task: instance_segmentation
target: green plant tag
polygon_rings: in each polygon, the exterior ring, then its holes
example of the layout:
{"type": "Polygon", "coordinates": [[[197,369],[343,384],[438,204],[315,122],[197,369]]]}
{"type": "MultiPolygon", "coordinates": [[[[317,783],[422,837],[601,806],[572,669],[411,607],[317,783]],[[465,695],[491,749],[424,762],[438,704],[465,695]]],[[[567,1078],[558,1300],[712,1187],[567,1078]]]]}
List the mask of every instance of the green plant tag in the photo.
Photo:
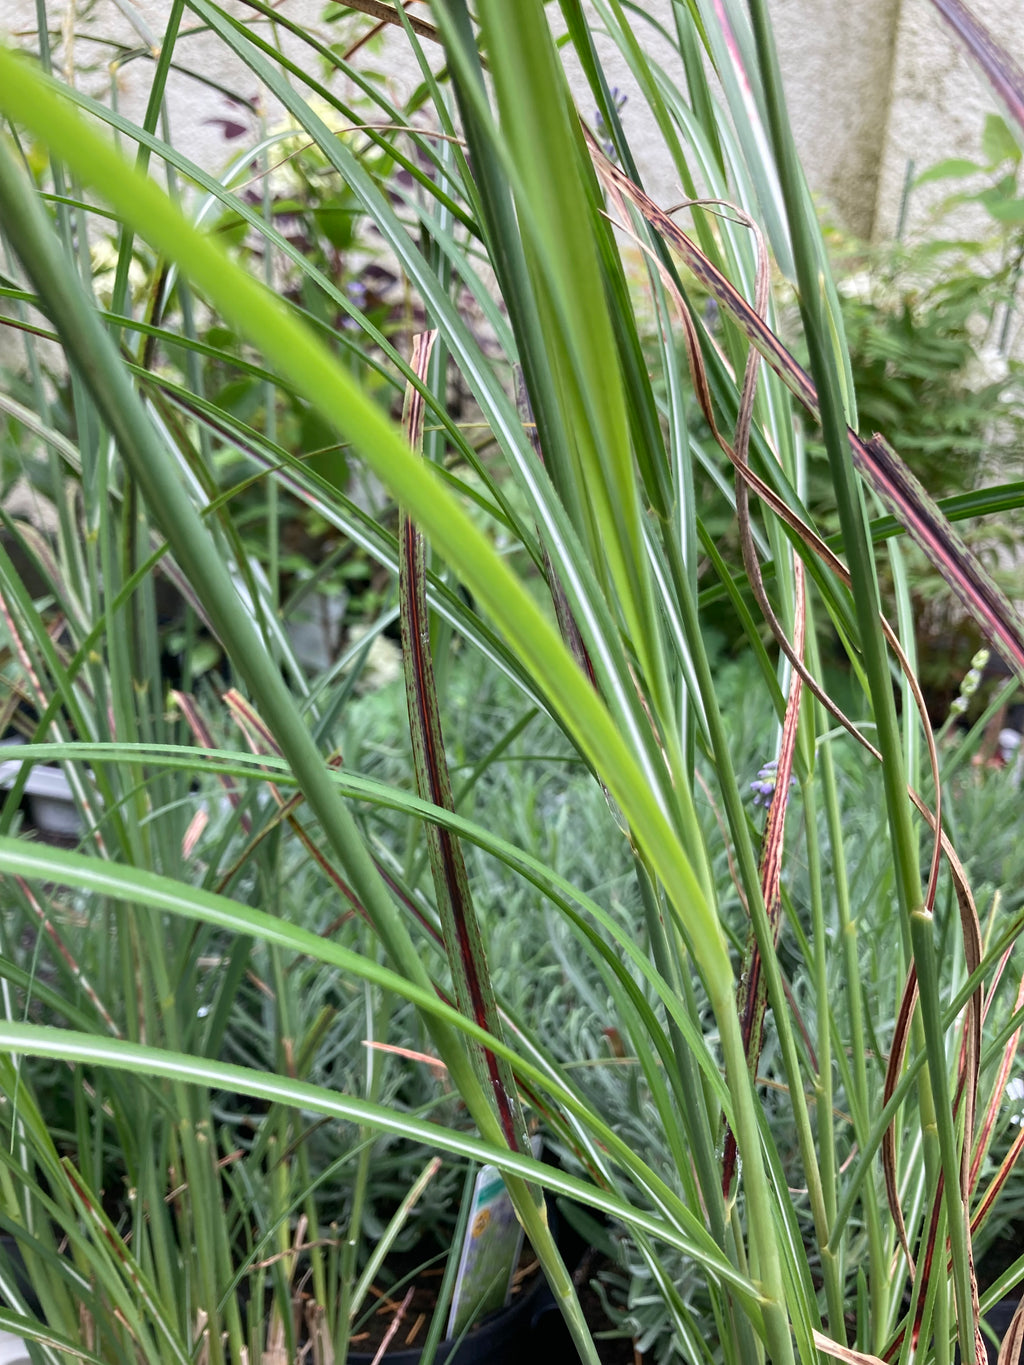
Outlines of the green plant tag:
{"type": "Polygon", "coordinates": [[[509,1299],[513,1274],[520,1254],[523,1233],[501,1175],[494,1166],[484,1165],[478,1173],[474,1185],[469,1217],[462,1247],[447,1329],[447,1338],[454,1338],[480,1317],[504,1306],[509,1299]]]}

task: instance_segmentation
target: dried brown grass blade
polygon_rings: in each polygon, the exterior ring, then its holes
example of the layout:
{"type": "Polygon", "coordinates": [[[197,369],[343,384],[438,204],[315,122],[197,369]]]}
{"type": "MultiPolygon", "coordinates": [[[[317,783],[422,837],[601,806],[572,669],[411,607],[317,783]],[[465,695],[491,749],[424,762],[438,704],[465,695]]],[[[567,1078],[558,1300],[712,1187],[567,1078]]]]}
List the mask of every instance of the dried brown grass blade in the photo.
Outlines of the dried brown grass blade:
{"type": "Polygon", "coordinates": [[[370,1365],[380,1365],[384,1359],[391,1343],[398,1331],[412,1301],[416,1286],[411,1286],[396,1311],[376,1353],[370,1365]]]}
{"type": "MultiPolygon", "coordinates": [[[[1014,1062],[1021,1032],[1019,1027],[1007,1041],[988,1107],[977,1139],[970,1175],[970,1190],[974,1189],[992,1134],[1014,1062]]],[[[1024,1005],[1024,974],[1022,974],[1015,1002],[1014,1013],[1019,1012],[1024,1005]]],[[[1010,944],[1001,960],[1000,970],[1008,960],[1014,945],[1010,944]]],[[[995,986],[994,982],[985,1006],[991,1000],[995,986]]]]}
{"type": "MultiPolygon", "coordinates": [[[[745,379],[738,426],[741,449],[734,449],[718,429],[695,323],[673,277],[647,252],[676,308],[683,330],[691,374],[698,403],[717,443],[733,464],[738,480],[758,494],[762,501],[791,528],[845,586],[850,586],[849,570],[820,537],[750,468],[742,444],[750,419],[748,383],[745,379]]],[[[744,552],[744,564],[754,595],[780,649],[816,699],[862,747],[881,763],[880,753],[863,735],[815,679],[789,641],[770,604],[750,538],[742,533],[746,501],[737,497],[737,513],[741,518],[741,542],[744,552]]],[[[938,773],[938,757],[923,695],[894,629],[884,617],[879,618],[886,639],[908,681],[919,714],[928,751],[936,800],[936,816],[932,828],[937,831],[941,824],[941,786],[938,773]]],[[[767,279],[767,255],[762,236],[753,221],[741,211],[726,205],[737,220],[750,227],[755,234],[759,252],[758,291],[762,291],[761,281],[767,279]]],[[[941,858],[939,837],[934,838],[926,903],[929,910],[934,904],[941,858]]],[[[632,184],[618,173],[619,179],[605,187],[624,224],[628,219],[619,180],[632,184]]],[[[696,201],[693,206],[721,206],[721,201],[696,201]]],[[[752,362],[748,360],[747,372],[750,376],[752,362]]]]}
{"type": "Polygon", "coordinates": [[[335,1355],[332,1336],[325,1306],[315,1303],[311,1296],[304,1304],[307,1332],[312,1354],[312,1365],[335,1365],[335,1355]]]}
{"type": "Polygon", "coordinates": [[[1022,1346],[1024,1342],[1024,1296],[1022,1296],[1000,1348],[997,1359],[997,1365],[1020,1365],[1022,1346]]]}
{"type": "MultiPolygon", "coordinates": [[[[947,581],[993,645],[1024,679],[1024,623],[1004,593],[958,536],[926,490],[880,435],[866,441],[849,428],[847,436],[854,464],[947,581]]],[[[661,237],[679,252],[690,270],[731,317],[799,401],[816,418],[820,416],[817,392],[810,377],[747,301],[677,224],[616,166],[605,155],[592,135],[585,133],[596,171],[610,197],[620,203],[628,199],[661,237]]],[[[696,391],[702,405],[709,398],[706,383],[696,391]]]]}
{"type": "Polygon", "coordinates": [[[832,1358],[850,1365],[886,1365],[886,1361],[882,1358],[866,1352],[862,1352],[840,1344],[815,1329],[812,1333],[814,1344],[819,1351],[832,1358]]]}

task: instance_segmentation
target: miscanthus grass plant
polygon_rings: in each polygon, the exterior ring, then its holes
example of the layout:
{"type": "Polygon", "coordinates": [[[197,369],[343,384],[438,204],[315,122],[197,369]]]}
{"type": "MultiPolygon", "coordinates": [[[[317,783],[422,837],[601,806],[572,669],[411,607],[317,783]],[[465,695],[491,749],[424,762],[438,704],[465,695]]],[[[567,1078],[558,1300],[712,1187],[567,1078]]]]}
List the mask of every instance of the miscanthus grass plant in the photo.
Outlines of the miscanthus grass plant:
{"type": "MultiPolygon", "coordinates": [[[[0,206],[10,318],[27,339],[28,375],[3,395],[4,412],[47,476],[59,515],[50,541],[11,524],[43,580],[42,590],[0,556],[10,659],[39,716],[26,761],[60,760],[76,787],[89,832],[76,853],[0,838],[9,892],[65,950],[73,927],[100,980],[64,951],[52,977],[6,955],[2,1220],[23,1245],[43,1315],[4,1314],[46,1360],[344,1360],[359,1297],[358,1208],[371,1179],[366,1142],[389,1132],[499,1167],[584,1361],[598,1357],[548,1223],[544,1190],[565,1193],[620,1222],[668,1327],[661,1354],[696,1362],[984,1358],[973,1247],[1016,1156],[985,1166],[1020,1027],[1019,907],[979,905],[946,824],[942,765],[915,677],[913,621],[900,541],[912,536],[1014,671],[1024,666],[1021,620],[881,436],[860,437],[835,291],[788,124],[765,4],[676,2],[663,26],[629,3],[435,0],[426,16],[378,3],[356,4],[416,55],[423,83],[403,108],[360,69],[360,41],[325,43],[278,7],[174,0],[164,33],[143,35],[153,83],[142,123],[52,77],[44,5],[35,55],[0,53],[0,206]],[[281,631],[277,547],[282,515],[296,505],[360,547],[396,577],[414,789],[363,774],[336,745],[351,689],[340,670],[309,683],[281,631]],[[620,848],[632,892],[618,901],[520,844],[498,815],[474,819],[474,794],[535,711],[548,717],[607,810],[594,831],[620,848]],[[349,289],[277,224],[260,178],[297,127],[342,184],[405,288],[414,329],[382,331],[349,289]],[[521,986],[505,1000],[486,950],[499,909],[472,847],[529,891],[517,912],[545,925],[566,974],[604,1010],[609,1047],[631,1066],[627,1087],[595,1085],[533,1026],[521,986]],[[218,179],[165,140],[165,84],[197,26],[241,61],[247,85],[288,112],[288,133],[265,131],[218,179]],[[387,1037],[389,1010],[414,1005],[458,1108],[401,1106],[373,1069],[357,1084],[319,1064],[329,1037],[306,1007],[330,978],[366,999],[366,1043],[387,1037]],[[172,712],[160,681],[155,575],[160,571],[219,642],[232,686],[222,698],[185,678],[172,712]],[[467,653],[508,680],[522,709],[466,772],[445,762],[446,699],[467,653]],[[723,597],[741,622],[764,714],[757,761],[737,769],[730,720],[703,626],[723,597]],[[640,184],[621,101],[602,71],[599,33],[620,50],[682,187],[684,205],[656,205],[640,184]],[[323,1234],[304,1135],[319,1116],[356,1130],[351,1226],[323,1234]],[[803,505],[803,422],[820,424],[841,536],[825,544],[803,505]],[[57,1147],[39,1109],[38,1058],[73,1067],[74,1141],[57,1147]],[[219,472],[226,456],[264,489],[266,552],[250,548],[219,472]],[[217,1094],[246,1097],[265,1118],[251,1158],[233,1168],[217,1094]],[[242,983],[259,974],[276,1002],[261,1047],[237,1048],[242,983]],[[742,556],[724,558],[693,493],[710,478],[731,505],[742,556]],[[811,372],[799,369],[779,335],[772,283],[795,290],[811,372]],[[129,1219],[103,1206],[103,1157],[113,1143],[134,1181],[129,1219]],[[113,229],[116,257],[109,307],[97,308],[88,244],[113,229]],[[284,413],[311,415],[344,454],[284,442],[284,413]],[[396,519],[349,495],[352,469],[372,471],[402,510],[396,519]],[[260,382],[256,408],[207,390],[208,366],[260,382]],[[821,640],[838,640],[851,680],[840,699],[822,683],[821,640]],[[534,1160],[527,1138],[538,1121],[575,1166],[559,1172],[534,1160]],[[45,338],[56,339],[68,367],[60,404],[46,373],[45,338]],[[294,894],[302,876],[338,909],[309,919],[294,894]],[[316,1308],[301,1343],[289,1308],[301,1280],[316,1308]],[[584,74],[588,107],[573,106],[562,61],[568,51],[584,74]],[[867,811],[850,806],[846,772],[871,772],[867,811]],[[896,593],[888,621],[881,612],[877,568],[885,555],[896,593]],[[451,375],[473,401],[471,422],[449,414],[451,375]]],[[[1024,125],[1021,80],[955,0],[938,5],[985,63],[1018,133],[1024,125]]],[[[1016,486],[948,505],[954,517],[1021,505],[1016,486]]],[[[1019,1259],[990,1291],[1000,1295],[1024,1275],[1019,1259]]],[[[1003,1358],[1019,1357],[1019,1317],[1003,1358]]]]}

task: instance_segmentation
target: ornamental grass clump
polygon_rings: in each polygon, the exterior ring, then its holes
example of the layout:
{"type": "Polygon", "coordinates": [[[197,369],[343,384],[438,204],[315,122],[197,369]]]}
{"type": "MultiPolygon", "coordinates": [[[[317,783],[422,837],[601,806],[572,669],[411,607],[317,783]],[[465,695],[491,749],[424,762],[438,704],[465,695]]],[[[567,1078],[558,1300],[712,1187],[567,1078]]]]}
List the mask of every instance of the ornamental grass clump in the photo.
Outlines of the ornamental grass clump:
{"type": "MultiPolygon", "coordinates": [[[[975,895],[945,781],[971,740],[938,750],[915,673],[914,621],[902,543],[919,546],[1012,671],[1024,669],[1024,625],[883,434],[860,434],[837,296],[789,127],[765,4],[673,3],[665,25],[619,2],[438,0],[422,15],[375,1],[336,7],[345,40],[325,41],[279,6],[180,0],[147,48],[153,85],[140,123],[53,76],[42,8],[36,53],[0,52],[0,210],[11,321],[25,339],[27,378],[1,401],[58,513],[52,538],[9,524],[45,583],[39,592],[0,554],[10,671],[33,705],[23,762],[59,761],[76,783],[86,834],[74,852],[13,836],[17,794],[5,805],[0,870],[64,965],[50,974],[4,959],[2,1225],[16,1235],[41,1304],[2,1315],[49,1360],[344,1360],[366,1286],[372,1141],[389,1134],[499,1169],[583,1361],[598,1354],[550,1225],[544,1191],[571,1197],[620,1227],[639,1296],[633,1323],[658,1359],[696,1362],[984,1360],[980,1310],[1024,1279],[1019,1255],[980,1294],[972,1242],[997,1209],[1020,1144],[986,1165],[1022,1023],[1021,907],[975,895]],[[361,294],[288,236],[260,185],[276,152],[268,134],[218,178],[167,140],[166,85],[198,26],[316,149],[318,194],[336,176],[352,231],[403,284],[408,331],[365,314],[361,294]],[[290,519],[314,519],[383,570],[404,654],[406,780],[382,781],[355,768],[341,740],[355,689],[344,659],[311,679],[290,651],[279,593],[280,539],[290,519]],[[482,797],[535,718],[547,726],[539,761],[586,774],[595,837],[619,852],[630,895],[611,894],[554,840],[539,857],[482,797]],[[434,1098],[413,1103],[370,1062],[361,1083],[322,1064],[353,1019],[329,993],[312,1019],[291,981],[326,990],[321,969],[366,1010],[366,1049],[436,1073],[434,1098]],[[599,1032],[606,1050],[575,1057],[538,997],[504,981],[494,946],[509,941],[507,878],[514,877],[532,971],[557,965],[580,1043],[599,1032]],[[460,677],[473,662],[512,696],[503,730],[453,765],[460,677]],[[769,717],[745,752],[706,623],[725,601],[747,657],[739,703],[769,717]],[[347,1125],[353,1194],[328,1227],[308,1138],[324,1119],[347,1125]],[[686,201],[663,206],[645,192],[623,121],[646,106],[686,201]],[[383,24],[419,65],[420,85],[403,106],[367,70],[361,24],[383,24]],[[807,510],[801,411],[819,425],[839,534],[826,542],[807,510]],[[163,689],[157,583],[178,593],[187,658],[172,696],[163,689]],[[254,973],[274,1003],[264,1044],[244,1065],[233,1028],[254,973]],[[53,1058],[66,1067],[76,1120],[58,1147],[37,1100],[53,1058]],[[86,247],[114,223],[118,256],[108,307],[96,307],[86,247]],[[772,272],[796,288],[808,371],[779,336],[772,272]],[[710,535],[694,490],[709,480],[730,499],[738,555],[710,535]],[[251,1114],[255,1150],[236,1154],[217,1094],[251,1114]],[[111,1208],[100,1156],[122,1145],[128,1203],[111,1208]],[[69,933],[59,908],[106,971],[100,983],[61,953],[69,933]],[[604,75],[602,32],[629,67],[628,105],[604,75]],[[529,1139],[538,1126],[562,1154],[563,1170],[538,1163],[529,1139]],[[234,500],[262,483],[263,537],[234,500]],[[412,1005],[427,1039],[394,1036],[391,1017],[412,1005]],[[562,64],[569,51],[588,86],[580,118],[562,64]],[[200,635],[217,642],[219,675],[193,667],[200,635]],[[895,619],[881,615],[877,573],[887,559],[895,619]],[[149,1130],[131,1131],[139,1088],[155,1106],[149,1130]],[[844,677],[821,666],[824,639],[843,652],[844,677]],[[206,382],[237,369],[248,397],[206,382]],[[355,495],[372,474],[391,502],[355,495]],[[652,33],[669,46],[664,66],[647,53],[652,33]]],[[[938,4],[987,66],[1018,133],[1024,132],[1024,83],[954,0],[938,4]]],[[[1024,500],[1016,485],[971,503],[972,514],[1024,500]]],[[[1019,1313],[1003,1359],[1019,1358],[1019,1313]]]]}

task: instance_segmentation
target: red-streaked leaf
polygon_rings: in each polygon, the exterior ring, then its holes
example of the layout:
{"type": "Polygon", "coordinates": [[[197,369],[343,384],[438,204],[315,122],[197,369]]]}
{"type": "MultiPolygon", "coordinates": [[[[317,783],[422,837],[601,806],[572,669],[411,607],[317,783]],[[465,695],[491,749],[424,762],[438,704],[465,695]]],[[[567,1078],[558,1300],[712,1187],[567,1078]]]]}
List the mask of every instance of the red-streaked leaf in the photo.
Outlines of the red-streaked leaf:
{"type": "MultiPolygon", "coordinates": [[[[957,1108],[962,1101],[966,1105],[964,1131],[965,1135],[961,1194],[966,1211],[970,1187],[970,1173],[967,1155],[972,1149],[981,1041],[982,991],[980,985],[968,1002],[961,1053],[957,1108]]],[[[971,974],[980,966],[982,951],[980,924],[965,870],[947,835],[942,832],[941,849],[947,861],[956,891],[966,963],[971,974]]],[[[883,1103],[887,1103],[896,1086],[908,1045],[910,1024],[917,998],[916,968],[912,966],[906,981],[895,1028],[883,1089],[883,1103]]],[[[882,1160],[888,1202],[913,1279],[915,1271],[898,1196],[895,1159],[895,1127],[893,1123],[882,1139],[882,1160]]],[[[916,793],[910,792],[915,806],[935,831],[935,816],[916,793]]],[[[932,1248],[930,1237],[925,1251],[930,1265],[932,1248]]],[[[941,1195],[941,1179],[936,1196],[936,1208],[941,1195]]],[[[971,1231],[969,1226],[967,1239],[969,1256],[971,1231]]]]}
{"type": "MultiPolygon", "coordinates": [[[[386,24],[400,26],[403,22],[396,9],[395,5],[378,0],[346,0],[347,8],[359,11],[379,20],[379,28],[386,24]]],[[[417,35],[437,42],[440,41],[436,28],[424,19],[409,15],[406,20],[417,35]]],[[[407,0],[405,7],[409,7],[407,0]]]]}
{"type": "MultiPolygon", "coordinates": [[[[774,940],[777,945],[781,923],[781,875],[785,821],[794,762],[802,689],[802,677],[794,671],[791,678],[779,755],[777,760],[775,788],[770,801],[763,835],[759,873],[763,898],[774,940]]],[[[755,1082],[762,1046],[767,1000],[767,984],[763,973],[761,951],[751,928],[738,993],[737,1005],[750,1075],[755,1082]]],[[[793,647],[799,657],[803,656],[806,620],[802,561],[797,558],[794,565],[797,598],[793,647]]],[[[723,1160],[723,1193],[728,1199],[737,1156],[735,1135],[729,1130],[726,1135],[723,1160]]]]}
{"type": "MultiPolygon", "coordinates": [[[[1012,1035],[1005,1046],[999,1072],[996,1078],[988,1108],[978,1137],[970,1174],[970,1190],[974,1190],[1004,1096],[1005,1089],[1014,1063],[1021,1032],[1019,1027],[1012,1035]]],[[[1015,1014],[1024,1006],[1024,975],[1022,973],[1014,1006],[1015,1014]]],[[[1013,950],[1013,944],[1006,951],[1000,963],[997,979],[1013,950]]],[[[991,1001],[997,984],[994,980],[986,1000],[986,1008],[991,1001]]]]}
{"type": "Polygon", "coordinates": [[[997,1198],[1024,1150],[1024,1127],[1011,1145],[997,1172],[979,1201],[972,1220],[972,1233],[980,1230],[995,1204],[997,1198]]]}
{"type": "Polygon", "coordinates": [[[1012,604],[945,517],[933,499],[885,439],[876,433],[867,443],[850,431],[849,440],[855,463],[892,513],[910,534],[972,617],[976,620],[992,645],[1024,680],[1024,625],[1012,604]]]}
{"type": "MultiPolygon", "coordinates": [[[[912,964],[902,994],[883,1088],[883,1106],[891,1097],[901,1072],[909,1038],[910,1024],[917,998],[917,968],[912,964]]],[[[896,1171],[895,1122],[886,1131],[882,1144],[882,1162],[888,1203],[907,1262],[911,1279],[916,1277],[916,1269],[909,1242],[898,1191],[896,1171]]]]}
{"type": "MultiPolygon", "coordinates": [[[[421,798],[449,811],[455,808],[444,745],[431,651],[423,537],[403,509],[399,529],[399,591],[402,650],[417,788],[421,798]]],[[[432,823],[426,826],[427,846],[446,953],[460,1010],[499,1039],[503,1031],[490,979],[460,841],[451,831],[432,823]]],[[[473,1061],[484,1085],[490,1090],[507,1144],[514,1150],[529,1151],[529,1139],[511,1067],[490,1050],[473,1047],[473,1061]]],[[[418,451],[422,448],[424,402],[421,390],[409,384],[402,423],[411,448],[418,451]]],[[[410,368],[424,382],[436,331],[415,335],[410,368]]]]}
{"type": "MultiPolygon", "coordinates": [[[[917,1304],[911,1330],[913,1340],[919,1342],[927,1298],[927,1290],[935,1260],[944,1261],[947,1276],[951,1273],[952,1267],[949,1238],[945,1240],[942,1257],[937,1246],[937,1233],[942,1207],[945,1183],[944,1176],[940,1171],[930,1217],[928,1231],[925,1241],[925,1252],[919,1266],[920,1284],[917,1291],[917,1304]]],[[[975,1339],[975,1365],[987,1365],[987,1353],[980,1327],[981,1320],[977,1278],[970,1228],[968,1225],[967,1248],[975,1339]]],[[[966,1170],[966,1158],[962,1162],[962,1169],[966,1170]]]]}

